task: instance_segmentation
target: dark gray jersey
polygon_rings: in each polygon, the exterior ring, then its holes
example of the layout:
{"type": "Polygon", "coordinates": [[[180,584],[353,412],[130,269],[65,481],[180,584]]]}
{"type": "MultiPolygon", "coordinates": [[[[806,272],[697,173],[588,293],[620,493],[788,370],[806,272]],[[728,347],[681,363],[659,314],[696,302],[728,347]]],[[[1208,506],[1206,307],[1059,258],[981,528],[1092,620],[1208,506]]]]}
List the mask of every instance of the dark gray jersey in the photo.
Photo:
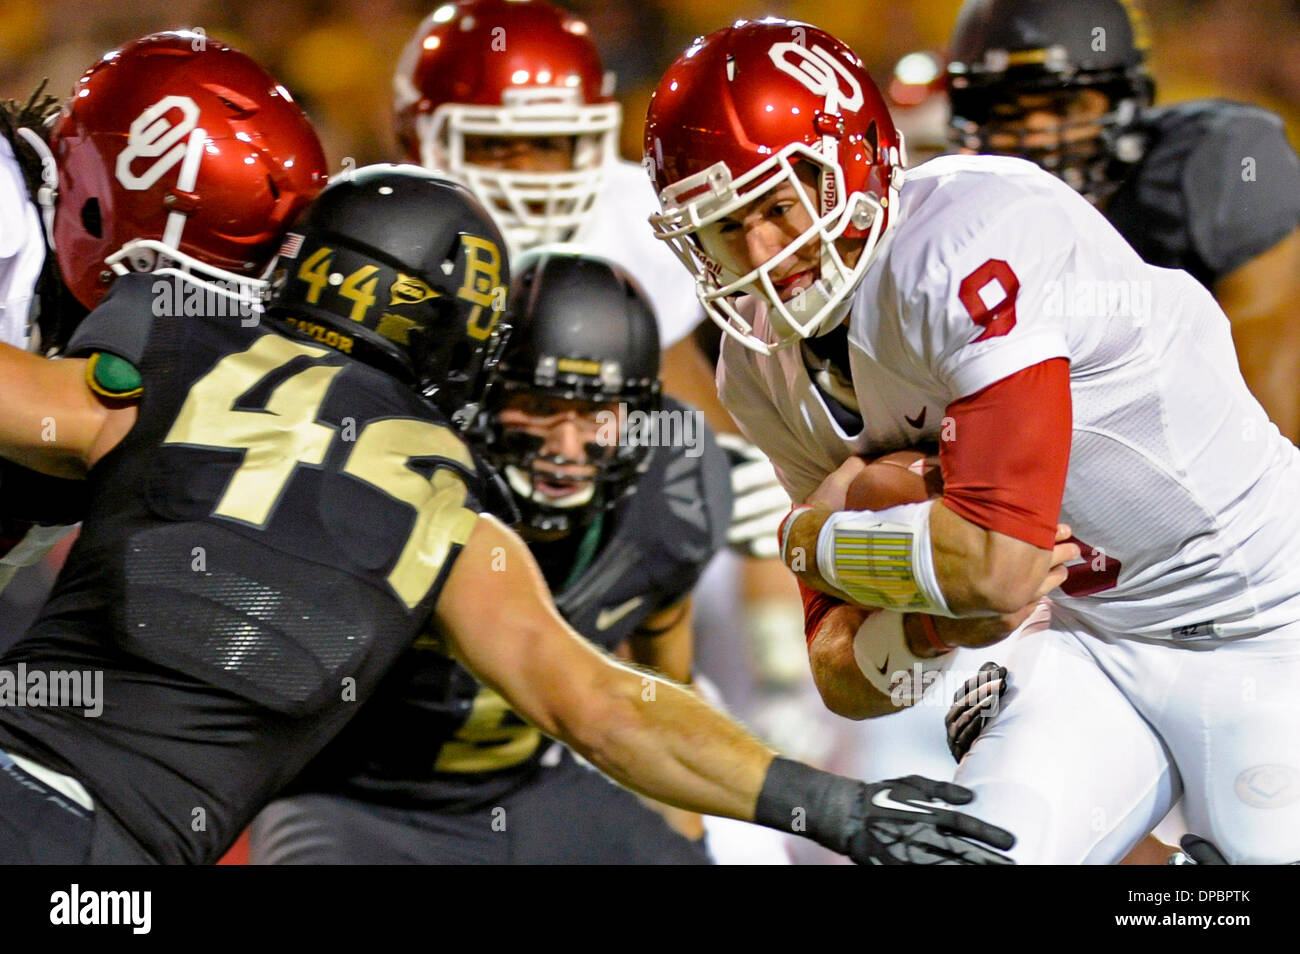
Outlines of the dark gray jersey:
{"type": "Polygon", "coordinates": [[[1147,139],[1146,155],[1103,209],[1107,217],[1146,261],[1157,266],[1184,269],[1211,289],[1219,279],[1265,251],[1300,226],[1300,160],[1288,142],[1280,118],[1267,110],[1221,100],[1199,100],[1147,110],[1140,125],[1147,139]]]}
{"type": "MultiPolygon", "coordinates": [[[[648,617],[680,602],[690,593],[709,559],[724,542],[731,509],[729,462],[705,424],[700,421],[698,453],[686,447],[661,447],[652,449],[648,468],[638,481],[638,491],[614,514],[611,532],[607,534],[598,555],[586,572],[556,597],[557,606],[573,627],[592,641],[610,650],[620,644],[648,617]]],[[[664,410],[669,413],[696,413],[670,398],[664,398],[664,410]]]]}

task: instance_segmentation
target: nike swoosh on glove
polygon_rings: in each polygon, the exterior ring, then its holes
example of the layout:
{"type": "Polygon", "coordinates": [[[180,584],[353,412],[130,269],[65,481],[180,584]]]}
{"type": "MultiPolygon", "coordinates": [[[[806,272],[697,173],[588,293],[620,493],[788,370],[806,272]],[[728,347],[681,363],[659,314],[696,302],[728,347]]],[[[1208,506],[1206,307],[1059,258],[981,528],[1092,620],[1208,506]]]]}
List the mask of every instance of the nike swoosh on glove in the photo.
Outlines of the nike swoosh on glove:
{"type": "Polygon", "coordinates": [[[1013,864],[1011,859],[991,849],[1007,850],[1015,844],[1012,833],[955,810],[948,806],[969,804],[975,796],[970,790],[954,784],[913,775],[864,785],[853,818],[855,829],[849,839],[846,853],[858,864],[893,865],[936,865],[959,864],[996,865],[1013,864]]]}
{"type": "Polygon", "coordinates": [[[716,441],[727,454],[731,467],[731,480],[733,495],[733,513],[727,536],[727,544],[744,555],[761,559],[772,559],[778,556],[777,531],[791,504],[790,499],[780,484],[770,462],[761,450],[738,435],[719,434],[716,441]]]}

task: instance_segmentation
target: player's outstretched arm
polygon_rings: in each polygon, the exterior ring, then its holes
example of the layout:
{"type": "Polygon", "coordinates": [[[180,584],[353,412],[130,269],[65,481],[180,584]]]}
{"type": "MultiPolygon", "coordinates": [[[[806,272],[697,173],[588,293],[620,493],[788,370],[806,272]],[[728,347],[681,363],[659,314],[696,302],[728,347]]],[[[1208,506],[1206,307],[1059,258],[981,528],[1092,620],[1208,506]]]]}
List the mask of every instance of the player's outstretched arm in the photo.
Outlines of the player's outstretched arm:
{"type": "Polygon", "coordinates": [[[567,743],[611,777],[645,795],[688,810],[748,820],[802,834],[858,860],[885,863],[998,863],[1001,858],[983,846],[1010,847],[1011,835],[971,817],[927,803],[938,797],[955,805],[971,800],[969,791],[914,777],[871,785],[829,774],[779,757],[736,724],[679,686],[617,664],[573,632],[556,613],[540,572],[523,542],[491,516],[482,516],[453,567],[437,604],[437,622],[457,656],[484,682],[500,691],[515,709],[547,733],[567,743]]]}
{"type": "Polygon", "coordinates": [[[75,359],[50,360],[0,343],[0,455],[35,471],[58,477],[83,478],[91,466],[124,435],[134,421],[134,409],[116,410],[102,403],[86,383],[87,361],[75,359]]]}
{"type": "Polygon", "coordinates": [[[618,664],[570,629],[554,607],[539,569],[523,542],[492,517],[482,516],[454,566],[436,607],[440,627],[469,669],[511,701],[513,707],[544,732],[566,742],[616,780],[646,794],[691,810],[752,820],[756,798],[774,753],[691,693],[653,675],[618,664]]]}

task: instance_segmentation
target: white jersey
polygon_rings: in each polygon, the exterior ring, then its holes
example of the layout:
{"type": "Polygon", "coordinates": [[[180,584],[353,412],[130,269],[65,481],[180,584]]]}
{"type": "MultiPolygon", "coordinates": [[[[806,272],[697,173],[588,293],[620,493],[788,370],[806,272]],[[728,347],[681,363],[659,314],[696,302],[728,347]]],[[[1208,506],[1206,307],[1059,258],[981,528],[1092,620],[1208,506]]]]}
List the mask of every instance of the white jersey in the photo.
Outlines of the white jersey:
{"type": "MultiPolygon", "coordinates": [[[[0,135],[0,341],[25,350],[29,347],[30,316],[37,282],[45,260],[46,246],[41,223],[9,141],[0,135]]],[[[6,587],[18,569],[39,562],[71,528],[38,526],[33,528],[16,545],[0,553],[0,591],[6,587]]]]}
{"type": "MultiPolygon", "coordinates": [[[[801,501],[845,458],[941,439],[946,406],[1024,368],[1059,356],[1070,360],[1073,436],[1061,518],[1087,546],[1074,596],[1055,592],[1057,603],[1104,632],[1206,645],[1216,638],[1250,635],[1300,618],[1300,454],[1278,431],[1246,389],[1237,365],[1227,319],[1206,290],[1184,272],[1147,266],[1095,209],[1060,181],[1021,159],[943,156],[907,173],[896,222],[853,297],[849,328],[851,375],[864,426],[848,434],[835,422],[795,346],[765,358],[725,337],[719,369],[719,393],[747,437],[767,452],[791,497],[801,501]]],[[[762,306],[750,300],[757,335],[769,333],[762,306]]],[[[1006,440],[1015,441],[1015,421],[1007,421],[1006,440]]]]}
{"type": "Polygon", "coordinates": [[[29,321],[35,288],[45,257],[45,242],[37,210],[32,202],[10,143],[4,136],[0,136],[0,341],[24,349],[28,347],[29,321]]]}
{"type": "Polygon", "coordinates": [[[620,160],[609,170],[604,184],[594,203],[592,216],[576,234],[572,241],[622,267],[634,277],[651,300],[659,325],[661,348],[667,348],[684,338],[705,318],[695,290],[695,280],[665,243],[656,239],[647,218],[659,210],[659,204],[646,174],[638,164],[620,160]]]}

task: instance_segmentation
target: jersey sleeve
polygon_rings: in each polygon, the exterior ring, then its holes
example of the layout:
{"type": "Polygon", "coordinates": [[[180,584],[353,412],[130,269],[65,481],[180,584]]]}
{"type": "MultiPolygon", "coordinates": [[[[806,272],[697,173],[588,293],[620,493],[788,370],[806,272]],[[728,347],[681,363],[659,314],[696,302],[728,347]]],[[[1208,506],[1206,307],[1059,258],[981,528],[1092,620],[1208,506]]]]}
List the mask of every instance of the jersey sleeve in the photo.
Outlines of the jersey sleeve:
{"type": "Polygon", "coordinates": [[[117,279],[103,301],[83,319],[73,334],[66,350],[68,357],[86,357],[99,352],[110,354],[137,368],[141,366],[154,318],[154,309],[161,296],[171,296],[171,283],[180,279],[140,273],[126,275],[117,279]]]}
{"type": "Polygon", "coordinates": [[[944,481],[943,505],[963,518],[987,530],[1001,533],[1045,550],[1052,547],[1066,481],[1072,434],[1072,413],[1069,365],[1058,357],[1020,371],[978,393],[949,404],[945,414],[951,418],[957,439],[941,442],[940,459],[944,481]],[[1015,439],[1009,441],[1007,421],[1014,421],[1015,439]]]}
{"type": "Polygon", "coordinates": [[[1214,275],[1224,275],[1271,248],[1300,226],[1300,159],[1287,140],[1279,117],[1261,109],[1237,106],[1222,112],[1205,132],[1187,159],[1181,183],[1187,208],[1189,232],[1197,255],[1214,275]]]}
{"type": "Polygon", "coordinates": [[[1061,209],[1059,202],[1082,200],[1036,186],[1018,193],[997,189],[1003,200],[972,201],[969,218],[928,225],[942,230],[933,241],[922,240],[903,269],[891,276],[899,295],[900,330],[912,360],[919,360],[953,400],[971,395],[1016,372],[1052,358],[1069,356],[1064,310],[1060,305],[1066,278],[1075,260],[1077,221],[1061,209]]]}

